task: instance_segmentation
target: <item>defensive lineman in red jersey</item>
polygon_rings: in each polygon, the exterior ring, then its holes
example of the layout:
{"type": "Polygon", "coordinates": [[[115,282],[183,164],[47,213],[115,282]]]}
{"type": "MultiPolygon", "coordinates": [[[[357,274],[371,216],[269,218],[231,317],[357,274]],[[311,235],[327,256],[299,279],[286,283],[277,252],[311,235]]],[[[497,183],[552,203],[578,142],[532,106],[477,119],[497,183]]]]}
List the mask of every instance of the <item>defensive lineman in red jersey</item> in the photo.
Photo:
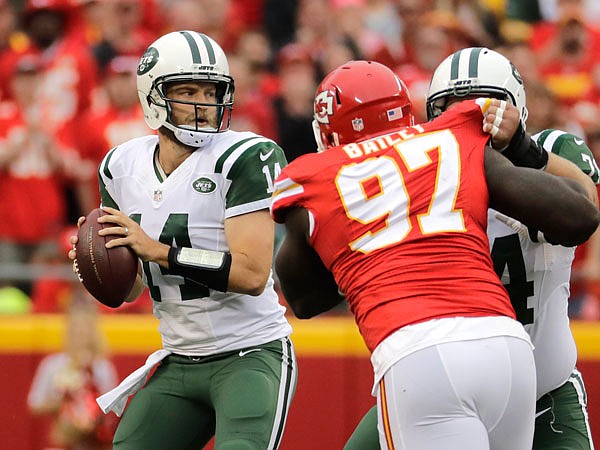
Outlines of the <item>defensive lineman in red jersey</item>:
{"type": "Polygon", "coordinates": [[[285,298],[299,318],[308,318],[331,308],[345,296],[370,352],[375,375],[374,392],[378,400],[379,433],[381,449],[470,449],[523,450],[532,447],[535,395],[535,373],[529,337],[515,318],[508,296],[493,270],[486,233],[487,209],[490,204],[542,227],[558,241],[585,240],[598,224],[598,211],[587,200],[581,187],[539,171],[514,167],[505,157],[485,146],[490,137],[482,131],[482,119],[489,114],[501,121],[507,103],[486,98],[462,103],[430,123],[401,128],[412,123],[411,103],[403,83],[388,69],[377,63],[351,62],[333,71],[319,86],[315,102],[316,134],[325,152],[305,155],[284,168],[276,183],[271,213],[276,221],[286,223],[286,236],[275,262],[285,298]],[[586,224],[559,217],[556,201],[566,208],[582,208],[586,224]],[[530,200],[550,191],[561,192],[560,200],[534,202],[530,200]],[[547,220],[550,213],[560,224],[547,220]]]}
{"type": "Polygon", "coordinates": [[[301,203],[316,218],[311,243],[344,292],[369,349],[373,351],[384,338],[400,327],[440,317],[455,316],[514,316],[508,297],[492,267],[485,227],[488,199],[483,163],[483,148],[489,137],[481,131],[482,111],[476,102],[466,102],[439,120],[364,141],[330,149],[323,153],[311,154],[285,170],[276,187],[282,193],[275,197],[274,211],[276,220],[281,209],[301,203]],[[302,194],[287,196],[296,183],[302,186],[302,194]],[[334,179],[337,189],[324,189],[334,179]],[[406,212],[409,205],[412,213],[407,217],[406,212]],[[403,251],[396,251],[400,243],[403,251]]]}

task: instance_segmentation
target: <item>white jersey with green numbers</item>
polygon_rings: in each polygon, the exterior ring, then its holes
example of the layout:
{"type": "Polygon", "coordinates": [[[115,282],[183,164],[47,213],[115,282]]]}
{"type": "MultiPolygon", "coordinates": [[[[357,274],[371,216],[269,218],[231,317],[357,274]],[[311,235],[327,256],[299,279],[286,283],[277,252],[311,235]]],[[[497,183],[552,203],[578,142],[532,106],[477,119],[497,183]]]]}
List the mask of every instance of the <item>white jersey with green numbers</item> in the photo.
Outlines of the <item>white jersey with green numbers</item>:
{"type": "MultiPolygon", "coordinates": [[[[273,141],[249,132],[227,132],[215,134],[206,146],[194,152],[175,170],[167,177],[156,161],[158,137],[153,135],[131,140],[114,148],[106,155],[99,168],[100,188],[103,206],[115,207],[136,221],[149,236],[168,245],[198,248],[225,252],[229,250],[225,237],[224,220],[229,217],[269,208],[274,180],[286,163],[283,150],[273,141]]],[[[145,282],[149,288],[164,348],[175,353],[200,356],[235,350],[268,342],[289,335],[292,329],[284,315],[285,309],[278,301],[271,275],[263,293],[257,296],[215,291],[175,275],[171,275],[157,264],[145,262],[143,266],[145,282]]]]}
{"type": "MultiPolygon", "coordinates": [[[[518,234],[510,227],[496,218],[496,211],[488,210],[488,236],[495,269],[507,289],[519,321],[523,324],[533,343],[537,377],[537,398],[565,383],[574,369],[577,358],[577,350],[570,326],[567,312],[571,269],[575,249],[533,241],[530,236],[535,233],[524,233],[518,234]]],[[[598,184],[598,169],[591,152],[582,140],[570,134],[556,130],[546,130],[533,137],[545,150],[559,155],[568,159],[577,165],[598,184]]]]}

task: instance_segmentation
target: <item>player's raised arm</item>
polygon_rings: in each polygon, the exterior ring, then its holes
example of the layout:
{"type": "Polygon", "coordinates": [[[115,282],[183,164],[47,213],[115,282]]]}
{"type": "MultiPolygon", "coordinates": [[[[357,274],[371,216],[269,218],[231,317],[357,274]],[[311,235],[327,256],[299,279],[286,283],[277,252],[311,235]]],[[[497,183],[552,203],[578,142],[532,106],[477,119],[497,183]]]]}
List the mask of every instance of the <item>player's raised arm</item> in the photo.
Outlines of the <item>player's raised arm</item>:
{"type": "Polygon", "coordinates": [[[549,242],[566,246],[574,246],[585,242],[597,228],[600,221],[600,214],[597,207],[589,200],[586,190],[578,181],[567,178],[561,178],[539,170],[515,166],[493,149],[486,149],[485,158],[486,175],[490,197],[490,207],[518,220],[532,228],[542,231],[549,242]],[[537,200],[533,202],[528,199],[533,196],[537,200]]]}

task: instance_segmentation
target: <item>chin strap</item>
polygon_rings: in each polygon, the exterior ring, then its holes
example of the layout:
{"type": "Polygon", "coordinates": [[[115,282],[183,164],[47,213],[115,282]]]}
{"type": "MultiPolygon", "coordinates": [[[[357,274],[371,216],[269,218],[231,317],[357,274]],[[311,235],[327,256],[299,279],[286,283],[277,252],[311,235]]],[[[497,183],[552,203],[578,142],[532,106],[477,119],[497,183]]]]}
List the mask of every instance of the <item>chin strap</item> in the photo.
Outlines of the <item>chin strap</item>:
{"type": "Polygon", "coordinates": [[[208,133],[196,131],[189,130],[185,130],[177,127],[173,127],[173,131],[176,138],[183,144],[188,146],[200,148],[205,146],[210,143],[213,137],[214,133],[208,133]]]}

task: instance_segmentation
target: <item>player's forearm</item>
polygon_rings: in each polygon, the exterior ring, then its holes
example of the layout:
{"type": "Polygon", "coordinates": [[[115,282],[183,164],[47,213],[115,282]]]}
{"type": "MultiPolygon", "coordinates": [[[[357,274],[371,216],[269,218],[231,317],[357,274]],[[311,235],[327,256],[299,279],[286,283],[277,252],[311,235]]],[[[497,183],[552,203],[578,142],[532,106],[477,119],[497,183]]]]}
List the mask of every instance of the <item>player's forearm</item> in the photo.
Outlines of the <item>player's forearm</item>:
{"type": "Polygon", "coordinates": [[[493,208],[515,218],[529,227],[543,232],[548,242],[565,246],[571,246],[580,245],[588,239],[597,228],[600,216],[597,207],[588,198],[580,184],[573,180],[566,178],[561,178],[533,169],[522,168],[521,180],[527,179],[527,183],[509,182],[510,198],[499,201],[498,196],[492,206],[493,208]],[[537,193],[535,202],[514,202],[519,198],[525,198],[533,192],[537,193]]]}
{"type": "Polygon", "coordinates": [[[231,269],[229,273],[228,284],[228,291],[256,296],[261,294],[264,290],[270,275],[272,256],[272,252],[261,258],[253,258],[246,254],[238,252],[231,253],[232,258],[231,269]]]}
{"type": "Polygon", "coordinates": [[[301,319],[307,319],[329,310],[345,299],[339,292],[338,287],[332,274],[325,267],[316,252],[309,247],[301,240],[290,239],[289,228],[288,233],[275,259],[275,266],[280,282],[283,295],[297,317],[301,319]]]}
{"type": "Polygon", "coordinates": [[[516,167],[492,150],[486,150],[486,175],[490,197],[490,207],[521,222],[531,228],[542,231],[549,242],[566,246],[574,246],[585,242],[597,228],[600,218],[597,206],[588,199],[583,186],[575,180],[555,176],[540,170],[516,167]]]}
{"type": "Polygon", "coordinates": [[[340,295],[337,289],[328,289],[314,280],[303,280],[302,284],[294,288],[289,282],[289,280],[282,281],[282,292],[285,299],[293,311],[295,316],[301,319],[308,319],[318,315],[331,309],[343,301],[344,297],[340,295]]]}

